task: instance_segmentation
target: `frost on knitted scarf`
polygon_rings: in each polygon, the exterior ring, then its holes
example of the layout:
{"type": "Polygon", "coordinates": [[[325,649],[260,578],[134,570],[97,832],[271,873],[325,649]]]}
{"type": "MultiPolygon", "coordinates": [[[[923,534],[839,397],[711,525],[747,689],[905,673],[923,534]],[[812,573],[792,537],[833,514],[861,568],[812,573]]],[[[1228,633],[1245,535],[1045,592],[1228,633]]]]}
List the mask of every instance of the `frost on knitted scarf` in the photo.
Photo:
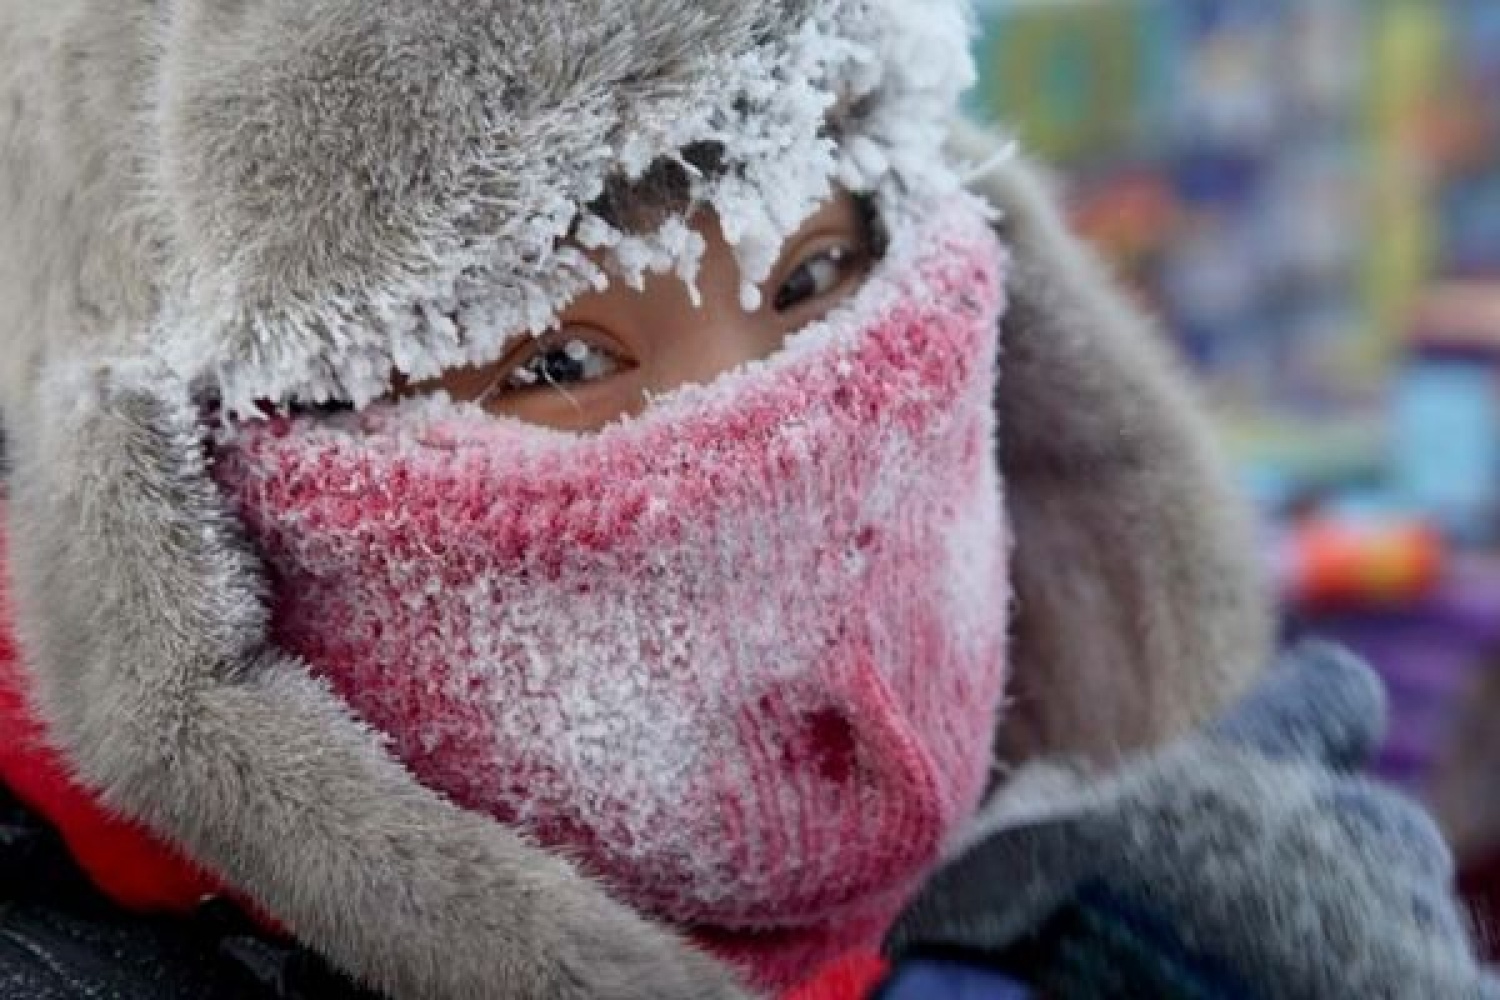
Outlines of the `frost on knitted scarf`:
{"type": "Polygon", "coordinates": [[[875,943],[976,804],[987,777],[993,724],[1004,682],[1008,542],[995,454],[993,405],[1003,256],[977,206],[962,195],[904,234],[856,297],[827,320],[797,333],[777,355],[658,399],[642,414],[586,435],[536,428],[440,398],[380,405],[346,416],[295,416],[228,427],[218,445],[217,473],[274,570],[277,639],[300,654],[376,728],[422,781],[571,855],[626,901],[689,930],[768,987],[794,983],[828,959],[875,943]]]}

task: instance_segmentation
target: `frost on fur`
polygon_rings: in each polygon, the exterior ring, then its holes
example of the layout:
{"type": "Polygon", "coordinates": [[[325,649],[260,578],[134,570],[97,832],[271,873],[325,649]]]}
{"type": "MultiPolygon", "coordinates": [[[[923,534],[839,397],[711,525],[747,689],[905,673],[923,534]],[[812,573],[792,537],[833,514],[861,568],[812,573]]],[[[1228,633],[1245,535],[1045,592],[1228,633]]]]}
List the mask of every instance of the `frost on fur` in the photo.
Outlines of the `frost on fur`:
{"type": "Polygon", "coordinates": [[[697,208],[715,211],[741,268],[743,308],[754,309],[785,238],[838,186],[872,198],[893,225],[914,205],[952,192],[960,181],[940,152],[959,93],[973,81],[968,15],[957,0],[813,0],[801,28],[762,42],[726,62],[722,52],[703,52],[683,88],[650,114],[623,122],[624,109],[604,103],[569,110],[600,142],[584,156],[538,157],[512,206],[470,205],[473,216],[498,220],[481,236],[461,232],[450,220],[432,220],[420,254],[426,259],[378,286],[341,290],[316,301],[264,312],[241,301],[235,281],[179,275],[182,294],[167,327],[196,331],[188,340],[166,341],[165,354],[175,369],[221,399],[227,411],[250,414],[256,401],[366,403],[386,393],[393,368],[421,381],[450,368],[489,363],[513,337],[547,331],[566,304],[615,278],[638,285],[648,273],[676,273],[692,289],[705,246],[684,215],[697,208]],[[677,162],[688,179],[686,207],[644,232],[626,231],[589,210],[612,180],[636,181],[661,162],[677,162]],[[705,143],[717,149],[719,170],[700,171],[686,164],[681,151],[705,143]]]}

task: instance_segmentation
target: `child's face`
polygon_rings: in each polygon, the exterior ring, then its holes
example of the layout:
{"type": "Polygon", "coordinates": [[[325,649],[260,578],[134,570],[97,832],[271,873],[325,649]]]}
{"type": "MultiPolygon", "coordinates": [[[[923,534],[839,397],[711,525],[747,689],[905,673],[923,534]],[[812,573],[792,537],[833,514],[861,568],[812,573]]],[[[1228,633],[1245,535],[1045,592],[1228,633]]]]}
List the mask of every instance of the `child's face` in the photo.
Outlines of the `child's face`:
{"type": "Polygon", "coordinates": [[[558,327],[541,337],[519,339],[499,361],[483,367],[452,370],[437,380],[397,388],[400,395],[444,389],[456,400],[481,402],[488,411],[555,428],[580,431],[597,429],[619,417],[640,412],[650,396],[690,383],[706,383],[725,370],[775,352],[789,334],[817,320],[855,292],[870,268],[873,251],[864,214],[853,197],[841,193],[812,215],[785,244],[780,260],[762,288],[763,307],[751,313],[741,309],[738,266],[715,218],[702,216],[693,223],[708,243],[698,280],[702,304],[695,307],[685,285],[673,275],[650,275],[641,291],[616,281],[606,291],[584,295],[560,314],[558,327]]]}

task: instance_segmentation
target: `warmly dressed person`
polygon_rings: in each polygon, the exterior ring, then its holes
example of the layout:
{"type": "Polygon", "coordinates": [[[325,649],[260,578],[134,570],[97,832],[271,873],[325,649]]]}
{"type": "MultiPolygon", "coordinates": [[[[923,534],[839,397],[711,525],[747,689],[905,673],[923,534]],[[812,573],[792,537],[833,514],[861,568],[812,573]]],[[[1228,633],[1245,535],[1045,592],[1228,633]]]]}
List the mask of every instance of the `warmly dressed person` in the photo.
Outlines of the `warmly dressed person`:
{"type": "Polygon", "coordinates": [[[14,796],[7,843],[77,882],[17,878],[2,961],[21,995],[261,995],[580,998],[858,997],[982,989],[1101,996],[1119,984],[1265,996],[1482,995],[1440,846],[1419,814],[1341,772],[1369,745],[1380,707],[1364,673],[1335,654],[1313,651],[1226,717],[1268,656],[1268,620],[1240,519],[1194,409],[1161,349],[1063,229],[1031,169],[953,122],[971,75],[967,10],[951,0],[666,0],[369,4],[348,0],[66,2],[0,10],[0,298],[0,409],[8,439],[6,617],[15,634],[0,671],[0,777],[14,796]]]}

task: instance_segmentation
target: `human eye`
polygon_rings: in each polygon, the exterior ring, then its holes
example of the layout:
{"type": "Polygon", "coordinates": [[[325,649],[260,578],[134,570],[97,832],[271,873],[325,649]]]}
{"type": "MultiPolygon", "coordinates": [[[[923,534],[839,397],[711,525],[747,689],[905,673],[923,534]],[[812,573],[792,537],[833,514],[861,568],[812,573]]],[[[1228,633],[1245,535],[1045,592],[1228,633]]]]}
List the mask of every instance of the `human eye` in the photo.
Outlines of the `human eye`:
{"type": "Polygon", "coordinates": [[[773,300],[773,306],[777,312],[787,312],[807,303],[820,299],[838,289],[864,267],[863,257],[857,246],[849,243],[837,243],[814,252],[801,261],[780,285],[773,300]]]}
{"type": "Polygon", "coordinates": [[[495,387],[496,391],[521,392],[542,387],[575,387],[603,380],[624,370],[628,365],[618,353],[592,340],[575,334],[556,337],[544,337],[527,345],[520,354],[508,360],[495,387]]]}

